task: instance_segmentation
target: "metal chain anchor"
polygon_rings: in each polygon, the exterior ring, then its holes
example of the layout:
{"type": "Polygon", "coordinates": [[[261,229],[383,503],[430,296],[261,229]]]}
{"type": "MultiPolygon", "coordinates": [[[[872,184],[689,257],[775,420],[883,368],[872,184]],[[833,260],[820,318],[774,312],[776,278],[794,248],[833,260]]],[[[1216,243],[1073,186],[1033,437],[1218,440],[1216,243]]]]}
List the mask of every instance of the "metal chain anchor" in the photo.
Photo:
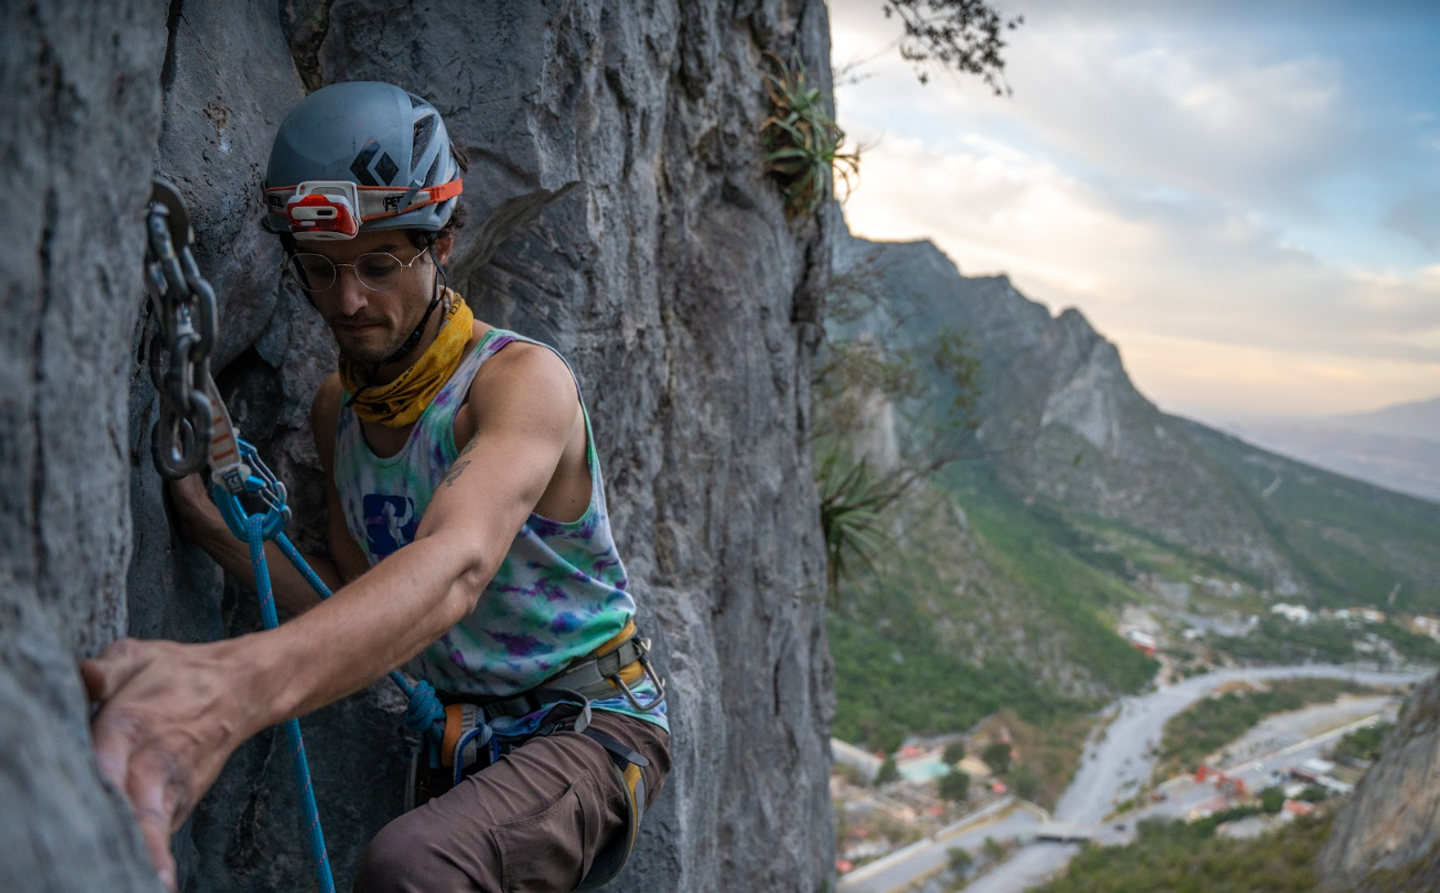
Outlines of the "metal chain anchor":
{"type": "Polygon", "coordinates": [[[151,378],[160,400],[160,413],[151,437],[153,458],[158,471],[167,478],[178,479],[205,467],[215,410],[208,362],[216,340],[216,311],[214,291],[201,275],[191,251],[193,235],[185,206],[177,190],[165,180],[155,179],[147,217],[146,277],[154,317],[146,348],[151,378]]]}

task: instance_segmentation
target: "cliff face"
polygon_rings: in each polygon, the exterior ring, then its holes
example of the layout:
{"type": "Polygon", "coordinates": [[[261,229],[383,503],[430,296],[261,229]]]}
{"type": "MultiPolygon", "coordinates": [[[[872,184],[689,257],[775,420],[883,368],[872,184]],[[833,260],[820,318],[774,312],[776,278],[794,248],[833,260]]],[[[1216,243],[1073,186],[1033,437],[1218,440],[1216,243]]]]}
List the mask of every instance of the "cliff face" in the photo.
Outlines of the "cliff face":
{"type": "Polygon", "coordinates": [[[919,337],[944,327],[965,335],[981,361],[982,387],[977,413],[976,453],[991,458],[1004,484],[1022,497],[1046,497],[1082,512],[1125,523],[1195,552],[1213,556],[1252,573],[1277,593],[1294,591],[1296,572],[1272,547],[1263,521],[1190,439],[1183,424],[1160,411],[1133,387],[1117,350],[1073,308],[1052,316],[1048,309],[1020,294],[1005,277],[963,277],[952,261],[929,242],[881,243],[840,239],[836,265],[873,283],[901,324],[898,331],[919,337]]]}
{"type": "Polygon", "coordinates": [[[1425,893],[1440,888],[1440,774],[1440,678],[1430,680],[1409,698],[1392,732],[1384,739],[1381,756],[1361,780],[1352,796],[1335,817],[1329,841],[1321,853],[1317,867],[1327,893],[1425,893]]]}
{"type": "MultiPolygon", "coordinates": [[[[449,275],[481,318],[554,343],[576,367],[597,434],[618,538],[670,685],[675,769],[618,890],[822,889],[829,881],[828,747],[830,679],[821,619],[823,568],[807,452],[809,364],[818,334],[818,295],[829,257],[820,221],[786,221],[777,187],[761,176],[757,130],[767,113],[761,53],[799,51],[812,74],[828,71],[828,28],[822,3],[763,0],[735,5],[439,2],[420,8],[310,0],[200,4],[116,3],[103,24],[84,3],[33,4],[9,32],[1,87],[18,107],[1,177],[36,213],[5,215],[5,235],[1,470],[6,524],[0,547],[0,699],[13,719],[1,725],[0,887],[8,889],[146,889],[149,868],[122,802],[103,788],[91,764],[75,661],[120,634],[199,640],[254,628],[251,596],[229,589],[207,558],[173,535],[148,450],[155,395],[134,359],[142,313],[142,214],[154,168],[181,187],[196,223],[199,264],[219,293],[221,340],[212,362],[237,422],[291,487],[301,544],[319,542],[320,477],[305,421],[312,392],[335,361],[329,336],[301,299],[278,288],[278,245],[260,231],[257,194],[275,125],[306,91],[337,80],[388,79],[432,99],[474,161],[465,188],[472,215],[449,275]]],[[[283,743],[269,733],[240,750],[177,841],[185,890],[305,889],[310,875],[283,743]]],[[[365,839],[399,810],[404,749],[396,736],[397,696],[381,685],[303,721],[335,869],[344,886],[365,839]]]]}

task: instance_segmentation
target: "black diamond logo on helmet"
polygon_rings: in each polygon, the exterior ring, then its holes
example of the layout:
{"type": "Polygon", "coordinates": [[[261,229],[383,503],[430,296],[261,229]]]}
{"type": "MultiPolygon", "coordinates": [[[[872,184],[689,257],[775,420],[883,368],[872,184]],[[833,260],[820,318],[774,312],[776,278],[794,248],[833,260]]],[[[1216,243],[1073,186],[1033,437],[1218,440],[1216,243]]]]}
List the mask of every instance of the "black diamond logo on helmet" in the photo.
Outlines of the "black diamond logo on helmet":
{"type": "Polygon", "coordinates": [[[377,173],[385,184],[392,183],[399,169],[388,153],[381,155],[375,169],[377,173]]]}
{"type": "Polygon", "coordinates": [[[369,169],[371,161],[380,148],[379,142],[372,137],[362,148],[353,161],[349,169],[360,185],[371,186],[377,186],[382,184],[377,183],[369,169]]]}

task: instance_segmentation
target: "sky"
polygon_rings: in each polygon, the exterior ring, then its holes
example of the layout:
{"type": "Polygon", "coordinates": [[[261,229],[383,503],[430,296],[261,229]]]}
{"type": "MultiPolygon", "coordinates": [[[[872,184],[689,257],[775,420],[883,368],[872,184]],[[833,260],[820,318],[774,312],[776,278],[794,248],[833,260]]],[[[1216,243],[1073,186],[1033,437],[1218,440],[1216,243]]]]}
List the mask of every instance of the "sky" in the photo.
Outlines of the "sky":
{"type": "Polygon", "coordinates": [[[1005,0],[991,5],[1026,21],[1007,36],[1005,75],[1014,94],[997,98],[979,78],[934,70],[925,86],[893,47],[900,25],[883,17],[880,0],[830,0],[837,119],[850,144],[863,146],[859,183],[843,207],[852,233],[876,240],[932,239],[968,276],[1004,272],[1022,293],[1057,312],[1073,305],[1116,345],[1137,388],[1163,409],[1218,424],[1256,418],[1331,415],[1440,396],[1440,2],[1231,0],[1005,0]]]}

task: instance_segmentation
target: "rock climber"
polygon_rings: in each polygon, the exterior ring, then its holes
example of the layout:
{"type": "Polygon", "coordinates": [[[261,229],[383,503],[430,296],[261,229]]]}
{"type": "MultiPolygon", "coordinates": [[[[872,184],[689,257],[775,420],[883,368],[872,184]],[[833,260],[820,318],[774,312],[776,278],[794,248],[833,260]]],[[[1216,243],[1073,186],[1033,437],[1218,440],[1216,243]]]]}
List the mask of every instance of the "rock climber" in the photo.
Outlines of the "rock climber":
{"type": "MultiPolygon", "coordinates": [[[[464,162],[435,107],[390,83],[354,82],[327,86],[301,101],[278,128],[266,175],[267,225],[284,243],[284,273],[318,311],[339,345],[339,369],[319,387],[310,419],[327,482],[329,557],[306,556],[335,594],[322,603],[284,561],[272,560],[276,601],[293,617],[275,629],[210,643],[120,640],[81,667],[86,687],[98,707],[91,724],[100,771],[128,797],[163,881],[176,885],[170,839],[237,747],[257,732],[345,697],[407,662],[433,684],[447,708],[444,738],[414,771],[415,808],[388,823],[367,847],[357,872],[356,891],[570,890],[602,882],[623,864],[645,804],[659,792],[670,766],[663,684],[644,656],[649,643],[634,633],[635,603],[611,531],[594,437],[576,379],[552,348],[477,320],[443,275],[465,215],[459,199],[464,162]]],[[[235,577],[254,582],[248,551],[229,532],[197,474],[169,488],[179,527],[235,577]]]]}

